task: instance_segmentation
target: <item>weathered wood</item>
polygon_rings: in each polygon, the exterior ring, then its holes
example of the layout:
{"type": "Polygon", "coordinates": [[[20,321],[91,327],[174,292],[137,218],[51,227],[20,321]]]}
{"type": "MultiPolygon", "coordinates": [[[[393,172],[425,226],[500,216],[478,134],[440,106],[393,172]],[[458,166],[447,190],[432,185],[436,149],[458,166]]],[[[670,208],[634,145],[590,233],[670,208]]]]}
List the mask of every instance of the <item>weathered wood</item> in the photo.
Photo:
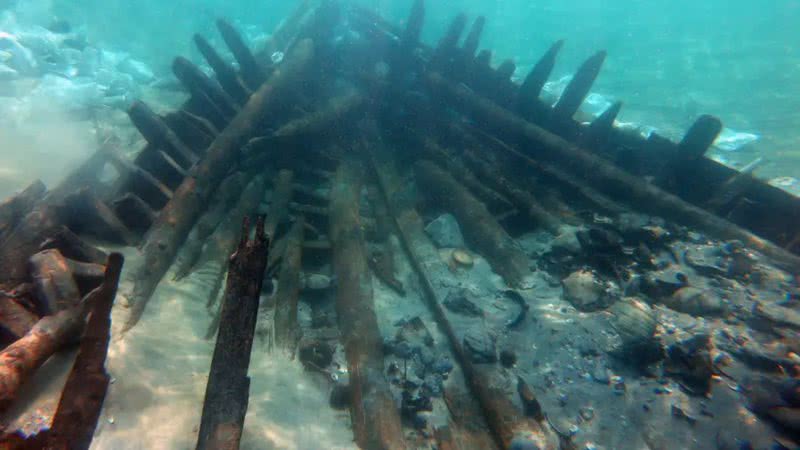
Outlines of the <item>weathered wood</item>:
{"type": "MultiPolygon", "coordinates": [[[[706,204],[707,209],[719,213],[728,205],[732,203],[746,192],[748,188],[758,182],[753,173],[759,165],[763,162],[763,158],[760,157],[741,169],[738,174],[732,176],[721,186],[716,191],[706,204]]],[[[791,248],[790,244],[787,248],[791,248]]]]}
{"type": "MultiPolygon", "coordinates": [[[[249,177],[245,173],[237,172],[225,179],[215,193],[209,210],[205,212],[192,229],[183,246],[175,264],[174,280],[180,280],[187,276],[195,267],[202,253],[203,248],[208,239],[225,219],[226,212],[236,208],[237,203],[249,181],[249,177]]],[[[241,220],[235,220],[237,224],[241,220]]]]}
{"type": "Polygon", "coordinates": [[[512,205],[510,200],[495,190],[487,186],[485,181],[481,181],[471,170],[464,165],[460,158],[455,157],[430,139],[426,139],[423,144],[425,155],[433,160],[442,167],[446,168],[457,181],[465,185],[473,195],[477,197],[488,206],[492,208],[506,208],[512,205]]]}
{"type": "Polygon", "coordinates": [[[112,210],[88,188],[83,188],[76,192],[66,197],[62,211],[69,227],[77,232],[89,234],[114,243],[129,245],[134,245],[138,240],[137,236],[133,233],[123,224],[112,210]]]}
{"type": "Polygon", "coordinates": [[[440,40],[431,58],[431,62],[432,66],[447,73],[453,72],[453,60],[456,56],[457,46],[466,26],[467,18],[465,14],[460,13],[453,19],[444,35],[440,40]]]}
{"type": "Polygon", "coordinates": [[[29,263],[29,269],[34,285],[34,291],[40,315],[50,315],[77,306],[81,300],[80,291],[66,260],[57,250],[46,250],[31,256],[29,263]]]}
{"type": "Polygon", "coordinates": [[[15,399],[20,388],[43,363],[58,350],[64,346],[72,343],[79,337],[84,325],[84,321],[89,305],[82,301],[79,305],[42,318],[36,324],[25,336],[10,345],[0,352],[0,412],[5,411],[15,399]]]}
{"type": "Polygon", "coordinates": [[[253,90],[257,89],[265,81],[265,76],[252,53],[237,30],[228,22],[220,18],[216,23],[218,29],[224,41],[232,53],[239,64],[241,76],[249,88],[253,90]]]}
{"type": "Polygon", "coordinates": [[[480,16],[475,19],[465,40],[462,48],[465,58],[471,59],[475,57],[486,22],[486,18],[484,16],[480,16]]]}
{"type": "Polygon", "coordinates": [[[262,65],[271,64],[271,59],[275,52],[284,52],[296,36],[305,18],[311,10],[312,0],[301,0],[297,6],[287,18],[287,19],[279,24],[265,43],[262,49],[256,52],[256,59],[258,63],[262,65]]]}
{"type": "Polygon", "coordinates": [[[455,215],[468,242],[474,249],[485,257],[495,271],[511,286],[519,286],[530,269],[527,257],[516,245],[514,241],[487,210],[486,206],[471,194],[450,175],[435,164],[429,161],[420,161],[415,165],[417,180],[429,195],[428,198],[455,215]]]}
{"type": "Polygon", "coordinates": [[[157,147],[166,150],[169,155],[178,162],[182,167],[187,168],[197,162],[198,157],[156,113],[147,105],[143,102],[137,100],[132,104],[128,110],[128,115],[134,125],[148,142],[157,147]]]}
{"type": "Polygon", "coordinates": [[[557,120],[569,120],[576,113],[588,94],[601,69],[606,57],[606,51],[600,51],[591,57],[580,66],[570,81],[553,109],[553,117],[557,120]]]}
{"type": "Polygon", "coordinates": [[[183,181],[152,227],[142,249],[143,255],[142,264],[132,272],[135,281],[130,318],[124,328],[129,329],[138,322],[156,286],[173,262],[178,249],[185,239],[192,226],[203,212],[211,196],[237,157],[239,151],[256,133],[261,122],[272,109],[283,104],[290,91],[289,87],[303,79],[303,75],[312,58],[314,44],[310,41],[305,41],[296,47],[283,66],[252,95],[241,111],[217,137],[207,151],[203,159],[191,169],[189,176],[183,181]]]}
{"type": "Polygon", "coordinates": [[[486,126],[523,138],[527,141],[536,144],[536,156],[568,168],[581,174],[597,190],[626,201],[638,209],[698,228],[721,239],[736,239],[772,258],[774,262],[792,273],[800,273],[800,258],[738,226],[686,202],[639,177],[633,175],[534,124],[530,123],[467,89],[446,81],[440,74],[430,74],[427,79],[433,88],[473,116],[482,120],[486,126]]]}
{"type": "Polygon", "coordinates": [[[287,234],[278,282],[278,287],[275,297],[275,315],[274,319],[275,333],[275,344],[293,355],[300,337],[297,319],[298,298],[300,289],[300,273],[302,269],[302,254],[304,239],[304,218],[301,216],[296,220],[287,234]]]}
{"type": "Polygon", "coordinates": [[[215,123],[219,123],[221,118],[223,123],[237,114],[238,108],[232,98],[228,96],[216,82],[210,78],[188,59],[182,57],[178,57],[173,61],[172,68],[174,74],[191,94],[193,96],[203,102],[217,118],[215,123]]]}
{"type": "Polygon", "coordinates": [[[593,121],[583,133],[580,138],[580,143],[586,146],[597,150],[601,149],[606,145],[613,130],[613,126],[622,106],[622,102],[618,101],[609,107],[593,121]]]}
{"type": "Polygon", "coordinates": [[[242,85],[235,70],[226,62],[222,58],[208,41],[201,34],[195,34],[193,39],[198,49],[215,73],[220,84],[227,94],[235,100],[238,104],[243,105],[247,100],[249,94],[242,85]]]}
{"type": "Polygon", "coordinates": [[[144,233],[153,224],[157,218],[157,214],[150,205],[147,204],[142,198],[135,194],[128,192],[113,201],[112,204],[113,209],[122,222],[131,230],[144,233]]]}
{"type": "Polygon", "coordinates": [[[173,197],[173,191],[169,188],[160,180],[148,171],[138,166],[116,151],[112,149],[106,149],[105,151],[110,163],[114,166],[115,169],[129,178],[134,185],[138,184],[145,188],[147,192],[154,194],[157,198],[150,201],[155,201],[158,205],[162,205],[168,202],[173,197]]]}
{"type": "Polygon", "coordinates": [[[63,216],[61,212],[61,206],[55,201],[51,201],[46,198],[19,222],[0,245],[0,285],[14,286],[26,280],[27,276],[27,263],[30,256],[37,252],[42,242],[56,233],[64,224],[63,216]]]}
{"type": "Polygon", "coordinates": [[[0,292],[0,346],[4,346],[5,343],[16,341],[26,335],[39,319],[37,315],[27,309],[23,306],[14,298],[6,295],[6,293],[0,292]]]}
{"type": "Polygon", "coordinates": [[[366,449],[406,449],[399,414],[384,376],[383,340],[378,327],[373,301],[373,293],[359,219],[359,209],[362,167],[347,160],[337,170],[331,193],[330,235],[333,248],[333,267],[337,278],[336,305],[339,327],[350,374],[351,414],[355,438],[358,445],[366,449]]]}
{"type": "Polygon", "coordinates": [[[537,106],[540,106],[539,96],[555,65],[557,55],[564,44],[564,40],[559,40],[554,43],[536,64],[527,76],[520,87],[518,97],[516,111],[524,117],[529,118],[534,114],[541,112],[537,106]]]}
{"type": "Polygon", "coordinates": [[[490,168],[487,163],[477,156],[474,151],[467,149],[464,153],[465,160],[473,171],[482,179],[489,183],[506,197],[510,199],[512,204],[520,211],[527,215],[535,223],[551,233],[557,233],[561,223],[559,219],[544,208],[534,196],[529,192],[517,186],[502,175],[502,170],[496,167],[490,168]]]}
{"type": "Polygon", "coordinates": [[[227,282],[222,307],[220,324],[206,389],[197,445],[197,450],[238,450],[248,404],[250,380],[247,376],[263,278],[268,258],[269,239],[264,230],[264,217],[259,217],[255,230],[254,239],[250,239],[250,222],[245,219],[239,244],[229,263],[227,282]]]}
{"type": "Polygon", "coordinates": [[[281,170],[276,178],[273,190],[272,199],[267,217],[266,228],[267,232],[270,236],[274,236],[277,227],[287,218],[292,195],[292,182],[294,175],[292,171],[288,170],[281,170]]]}
{"type": "Polygon", "coordinates": [[[87,243],[71,231],[66,226],[61,226],[47,239],[40,245],[39,250],[57,249],[64,257],[77,261],[96,264],[102,264],[107,260],[108,256],[105,252],[87,243]]]}
{"type": "Polygon", "coordinates": [[[111,330],[111,310],[116,294],[124,259],[120,253],[112,253],[108,259],[102,285],[88,294],[84,300],[86,307],[91,309],[91,314],[82,337],[81,342],[75,362],[66,383],[50,430],[47,434],[47,443],[44,448],[54,449],[87,450],[92,440],[105,397],[110,378],[105,369],[105,362],[107,355],[111,330]]]}
{"type": "MultiPolygon", "coordinates": [[[[219,224],[211,235],[207,237],[201,253],[194,267],[202,268],[215,261],[224,261],[235,249],[241,222],[245,216],[254,213],[257,209],[265,191],[266,183],[266,178],[262,176],[257,176],[250,183],[243,192],[235,208],[229,211],[223,221],[219,224]]],[[[225,265],[221,264],[212,268],[217,272],[211,273],[212,282],[207,299],[207,306],[211,307],[216,300],[220,291],[225,274],[225,265]]]]}
{"type": "Polygon", "coordinates": [[[365,99],[363,95],[357,92],[353,92],[344,95],[332,98],[324,105],[316,111],[289,122],[280,127],[273,135],[275,138],[286,138],[296,136],[314,134],[329,131],[337,128],[337,123],[343,121],[348,118],[353,114],[365,103],[365,99]]]}
{"type": "Polygon", "coordinates": [[[29,212],[33,209],[35,205],[44,195],[46,191],[45,185],[39,180],[37,180],[23,190],[23,191],[0,203],[0,244],[4,239],[25,216],[29,212]]]}

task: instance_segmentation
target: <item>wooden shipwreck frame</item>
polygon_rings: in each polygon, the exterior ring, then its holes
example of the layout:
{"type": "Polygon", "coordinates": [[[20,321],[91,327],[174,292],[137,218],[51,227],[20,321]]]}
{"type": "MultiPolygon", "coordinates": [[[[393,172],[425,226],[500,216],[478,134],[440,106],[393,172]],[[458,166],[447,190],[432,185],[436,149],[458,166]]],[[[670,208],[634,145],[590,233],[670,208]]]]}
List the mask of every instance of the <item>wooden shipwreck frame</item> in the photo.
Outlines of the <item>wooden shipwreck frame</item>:
{"type": "MultiPolygon", "coordinates": [[[[227,284],[210,337],[218,334],[197,448],[238,448],[247,404],[247,373],[264,270],[280,279],[275,302],[275,344],[295,355],[301,339],[296,318],[301,271],[308,255],[329,255],[336,278],[336,311],[350,376],[349,400],[356,443],[367,449],[407,449],[401,408],[396,405],[385,376],[383,339],[378,328],[370,280],[374,276],[401,292],[389,260],[402,257],[409,261],[437,327],[444,330],[463,390],[446,393],[452,414],[450,426],[436,430],[439,448],[509,448],[516,439],[533,440],[542,449],[567,448],[568,438],[551,426],[522,379],[516,399],[492,384],[491,368],[472,362],[463,349],[463,334],[453,326],[435,277],[447,269],[423,230],[423,222],[407,192],[414,183],[457,215],[470,247],[482,254],[509,286],[518,286],[529,269],[506,224],[508,220],[556,233],[561,225],[586,223],[586,213],[611,214],[629,211],[656,215],[723,240],[738,240],[790,273],[800,274],[800,198],[703,156],[722,129],[719,119],[702,115],[677,144],[654,133],[648,138],[613,127],[622,104],[615,104],[587,125],[576,116],[603,64],[605,52],[594,54],[580,67],[554,107],[539,99],[563,42],[556,42],[519,85],[512,82],[513,61],[492,65],[490,50],[478,51],[485,19],[458,15],[435,47],[419,41],[425,13],[424,1],[416,0],[404,29],[395,26],[368,9],[329,0],[303,1],[263,47],[253,53],[232,25],[220,19],[218,29],[238,64],[231,66],[201,34],[193,39],[215,76],[211,77],[186,58],[176,57],[172,69],[191,97],[179,110],[160,115],[140,101],[133,104],[128,115],[148,143],[132,161],[111,147],[99,150],[61,184],[49,190],[38,182],[0,205],[0,326],[4,332],[0,357],[0,407],[13,401],[20,385],[54,352],[80,337],[81,348],[51,429],[27,441],[9,431],[4,440],[14,448],[88,449],[109,380],[103,367],[110,329],[110,310],[122,266],[120,254],[105,254],[86,240],[138,247],[142,258],[125,272],[133,284],[125,332],[141,320],[155,288],[175,262],[177,278],[190,273],[200,260],[231,261],[227,284]],[[252,239],[245,218],[254,216],[265,191],[272,188],[271,205],[252,239]],[[98,178],[106,164],[120,175],[109,185],[98,178]],[[398,236],[404,254],[391,255],[391,234],[398,236]],[[344,25],[353,32],[336,37],[344,25]],[[371,193],[364,204],[362,186],[371,193]]],[[[215,293],[208,297],[213,306],[228,264],[221,264],[215,293]]]]}

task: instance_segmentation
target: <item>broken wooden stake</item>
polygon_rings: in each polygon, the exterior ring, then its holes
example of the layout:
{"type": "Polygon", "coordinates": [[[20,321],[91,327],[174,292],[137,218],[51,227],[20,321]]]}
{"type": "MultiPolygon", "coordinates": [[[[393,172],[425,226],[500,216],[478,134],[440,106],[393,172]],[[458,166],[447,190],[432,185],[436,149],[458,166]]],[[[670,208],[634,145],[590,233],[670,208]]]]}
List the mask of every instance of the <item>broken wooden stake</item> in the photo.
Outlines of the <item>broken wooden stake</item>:
{"type": "Polygon", "coordinates": [[[166,150],[168,155],[177,161],[182,168],[187,168],[197,162],[198,157],[159,116],[142,101],[135,101],[128,110],[128,114],[133,124],[147,141],[158,148],[166,150]]]}
{"type": "Polygon", "coordinates": [[[254,239],[250,239],[250,222],[245,218],[239,244],[229,263],[227,282],[222,305],[220,327],[217,337],[206,389],[197,445],[197,450],[238,450],[249,399],[250,379],[247,375],[256,323],[261,288],[268,257],[269,238],[264,231],[264,217],[259,217],[256,225],[254,239]]]}
{"type": "Polygon", "coordinates": [[[47,435],[45,448],[79,450],[88,450],[94,434],[104,401],[110,377],[104,368],[111,334],[111,311],[116,294],[124,259],[120,253],[111,253],[107,262],[102,285],[87,295],[84,301],[91,311],[74,364],[66,383],[50,430],[47,435]]]}
{"type": "Polygon", "coordinates": [[[559,40],[554,43],[536,64],[523,82],[519,90],[516,111],[525,118],[531,118],[533,115],[541,112],[539,107],[543,105],[539,102],[539,96],[551,73],[555,65],[557,55],[564,44],[564,40],[559,40]]]}
{"type": "Polygon", "coordinates": [[[577,112],[579,108],[588,94],[601,69],[606,57],[606,51],[600,51],[583,63],[575,73],[557,102],[552,111],[553,118],[559,121],[571,119],[573,115],[577,112]]]}

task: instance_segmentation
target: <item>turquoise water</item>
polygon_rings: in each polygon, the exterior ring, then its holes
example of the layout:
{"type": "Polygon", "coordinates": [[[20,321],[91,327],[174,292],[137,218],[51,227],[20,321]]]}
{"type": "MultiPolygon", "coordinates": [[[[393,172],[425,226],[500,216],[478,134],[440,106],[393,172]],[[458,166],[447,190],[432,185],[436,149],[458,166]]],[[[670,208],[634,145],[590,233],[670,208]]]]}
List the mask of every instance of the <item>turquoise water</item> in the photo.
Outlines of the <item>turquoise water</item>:
{"type": "MultiPolygon", "coordinates": [[[[736,165],[746,164],[758,156],[767,155],[761,176],[800,176],[800,153],[796,131],[800,128],[800,31],[800,0],[779,0],[764,2],[733,0],[652,2],[640,0],[524,1],[475,1],[430,1],[422,39],[435,44],[456,12],[464,12],[471,18],[484,14],[488,22],[481,47],[495,50],[495,62],[511,57],[521,71],[530,67],[555,39],[568,39],[554,72],[555,78],[572,72],[586,57],[603,48],[610,54],[594,90],[626,103],[620,119],[652,125],[677,138],[701,112],[717,115],[730,128],[760,135],[763,139],[745,155],[722,155],[736,165]]],[[[174,54],[197,54],[186,37],[199,30],[212,31],[215,16],[227,17],[257,36],[260,30],[270,30],[291,8],[291,2],[231,1],[128,2],[119,0],[92,2],[52,1],[52,13],[84,25],[90,38],[129,52],[165,71],[174,54]]],[[[412,2],[405,0],[362,2],[396,23],[402,23],[412,2]]]]}

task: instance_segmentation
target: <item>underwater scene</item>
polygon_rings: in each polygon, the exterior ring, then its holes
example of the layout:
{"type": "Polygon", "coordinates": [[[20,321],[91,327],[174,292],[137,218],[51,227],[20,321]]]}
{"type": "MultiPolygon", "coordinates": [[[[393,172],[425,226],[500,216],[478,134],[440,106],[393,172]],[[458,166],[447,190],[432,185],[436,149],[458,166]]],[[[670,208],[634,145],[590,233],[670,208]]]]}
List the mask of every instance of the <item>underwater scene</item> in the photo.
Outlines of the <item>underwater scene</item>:
{"type": "Polygon", "coordinates": [[[800,26],[800,0],[747,1],[543,0],[201,0],[153,1],[0,0],[0,449],[107,450],[314,449],[543,450],[800,449],[800,26]]]}

